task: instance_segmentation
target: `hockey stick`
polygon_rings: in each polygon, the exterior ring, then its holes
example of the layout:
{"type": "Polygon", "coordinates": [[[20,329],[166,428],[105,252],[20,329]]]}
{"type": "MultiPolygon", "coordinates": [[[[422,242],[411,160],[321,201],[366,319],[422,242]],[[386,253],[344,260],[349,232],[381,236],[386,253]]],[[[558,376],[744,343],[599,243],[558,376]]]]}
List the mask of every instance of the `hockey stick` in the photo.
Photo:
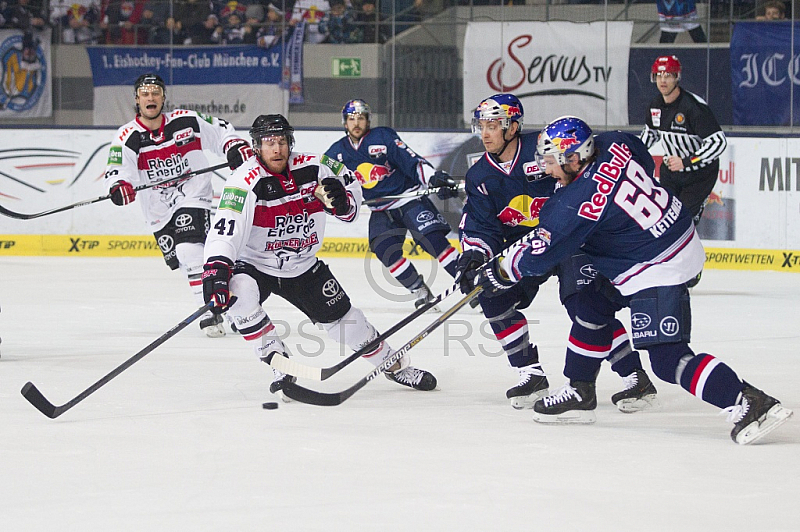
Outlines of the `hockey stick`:
{"type": "MultiPolygon", "coordinates": [[[[4,207],[0,206],[0,214],[13,218],[25,220],[38,218],[44,216],[103,201],[111,198],[111,193],[94,199],[75,203],[62,207],[31,214],[20,213],[12,211],[4,207]]],[[[228,167],[228,163],[221,163],[210,167],[190,172],[186,174],[157,182],[138,186],[134,188],[136,192],[155,187],[168,183],[183,180],[201,174],[228,167]]]]}
{"type": "Polygon", "coordinates": [[[22,395],[36,408],[46,416],[52,419],[56,418],[82,401],[143,357],[168,340],[213,307],[213,301],[201,307],[150,344],[92,385],[80,394],[63,405],[57,406],[48,401],[32,382],[25,383],[21,391],[22,395]]]}
{"type": "Polygon", "coordinates": [[[276,352],[269,353],[263,360],[270,366],[282,372],[297,377],[320,381],[327,379],[367,353],[373,350],[382,342],[388,338],[458,290],[459,285],[455,284],[438,296],[424,305],[361,348],[340,362],[332,366],[324,368],[310,366],[303,364],[276,352]]]}
{"type": "Polygon", "coordinates": [[[299,402],[321,406],[335,406],[342,403],[371,381],[395,364],[411,349],[426,337],[482,291],[483,286],[478,286],[460,300],[451,308],[445,312],[432,323],[385,360],[378,366],[352,386],[340,392],[332,393],[325,393],[305,388],[294,383],[285,383],[282,388],[283,393],[288,397],[299,402]]]}
{"type": "MultiPolygon", "coordinates": [[[[430,188],[408,193],[384,196],[382,197],[363,200],[361,204],[368,205],[372,205],[394,200],[413,198],[426,196],[437,192],[441,187],[430,188]]],[[[457,186],[457,190],[464,190],[464,183],[459,183],[457,186]]]]}

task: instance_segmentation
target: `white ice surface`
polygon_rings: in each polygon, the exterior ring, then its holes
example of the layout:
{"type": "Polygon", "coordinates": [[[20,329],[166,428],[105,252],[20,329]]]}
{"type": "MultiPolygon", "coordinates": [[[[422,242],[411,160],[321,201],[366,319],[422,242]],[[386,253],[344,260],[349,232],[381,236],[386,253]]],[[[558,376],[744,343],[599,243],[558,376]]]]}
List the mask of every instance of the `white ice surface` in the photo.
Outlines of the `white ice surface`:
{"type": "MultiPolygon", "coordinates": [[[[437,392],[415,392],[378,378],[337,408],[283,403],[277,411],[262,410],[271,373],[239,336],[206,339],[194,323],[55,421],[42,416],[19,393],[29,379],[55,404],[64,404],[196,309],[184,280],[157,259],[4,258],[0,259],[0,428],[0,531],[293,531],[429,531],[779,531],[800,530],[800,415],[752,447],[737,446],[729,439],[730,425],[717,409],[664,382],[656,381],[662,406],[657,412],[621,414],[609,402],[622,383],[605,365],[598,379],[598,423],[588,426],[544,426],[533,423],[530,411],[513,411],[503,393],[517,380],[474,310],[456,314],[447,332],[451,338],[473,331],[466,343],[447,342],[442,328],[412,350],[413,364],[433,371],[440,383],[437,392]]],[[[693,294],[694,350],[715,353],[751,382],[796,410],[800,409],[798,338],[800,274],[707,271],[693,294]]],[[[550,280],[526,314],[553,387],[560,386],[568,319],[557,301],[556,283],[550,280]]],[[[362,260],[338,259],[328,261],[356,305],[382,330],[411,312],[411,302],[387,302],[370,289],[362,260]]],[[[344,389],[368,372],[371,366],[360,361],[327,382],[302,384],[327,390],[344,389]]],[[[296,324],[303,316],[276,297],[266,304],[271,317],[296,324]]],[[[294,329],[287,342],[293,350],[314,348],[313,327],[305,325],[305,339],[294,329]]],[[[399,346],[435,318],[427,314],[398,334],[391,344],[399,346]]],[[[328,366],[340,357],[336,344],[325,339],[327,350],[307,363],[328,366]]],[[[436,292],[451,282],[443,272],[433,279],[436,292]]],[[[429,278],[429,263],[416,262],[429,278]]]]}

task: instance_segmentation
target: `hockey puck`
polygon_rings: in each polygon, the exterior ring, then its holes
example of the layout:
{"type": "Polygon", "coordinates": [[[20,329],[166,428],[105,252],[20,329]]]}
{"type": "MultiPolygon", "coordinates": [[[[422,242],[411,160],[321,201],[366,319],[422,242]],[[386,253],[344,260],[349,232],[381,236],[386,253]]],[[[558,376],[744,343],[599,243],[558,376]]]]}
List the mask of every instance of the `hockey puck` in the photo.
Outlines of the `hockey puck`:
{"type": "Polygon", "coordinates": [[[262,408],[264,409],[273,410],[278,408],[279,406],[277,402],[266,402],[262,404],[262,408]]]}

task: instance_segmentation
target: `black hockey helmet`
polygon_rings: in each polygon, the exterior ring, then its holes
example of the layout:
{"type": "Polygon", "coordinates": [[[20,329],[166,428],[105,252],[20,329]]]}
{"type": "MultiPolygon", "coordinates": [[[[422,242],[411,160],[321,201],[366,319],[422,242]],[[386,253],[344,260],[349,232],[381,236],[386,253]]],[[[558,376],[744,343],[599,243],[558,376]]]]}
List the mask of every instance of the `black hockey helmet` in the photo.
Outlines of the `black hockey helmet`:
{"type": "Polygon", "coordinates": [[[294,129],[283,115],[277,114],[270,114],[268,115],[260,115],[254,121],[249,131],[252,141],[252,145],[255,150],[260,149],[261,143],[261,139],[268,136],[284,136],[289,144],[289,151],[293,150],[294,142],[294,137],[293,135],[294,129]]]}
{"type": "Polygon", "coordinates": [[[134,84],[134,94],[138,96],[138,89],[143,86],[148,85],[155,85],[161,87],[163,94],[166,95],[166,87],[164,82],[162,78],[158,75],[154,73],[147,73],[138,77],[134,84]]]}

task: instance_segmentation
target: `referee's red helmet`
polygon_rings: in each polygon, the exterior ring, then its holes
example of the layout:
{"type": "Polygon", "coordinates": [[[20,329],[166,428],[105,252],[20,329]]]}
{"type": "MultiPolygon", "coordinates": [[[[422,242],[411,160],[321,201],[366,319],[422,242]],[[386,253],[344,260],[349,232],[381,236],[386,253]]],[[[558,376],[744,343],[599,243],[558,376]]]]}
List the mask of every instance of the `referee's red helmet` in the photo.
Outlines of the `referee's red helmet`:
{"type": "Polygon", "coordinates": [[[667,56],[659,56],[654,62],[651,68],[651,82],[655,83],[658,74],[665,73],[674,74],[677,80],[680,80],[681,74],[681,63],[675,55],[671,55],[667,56]]]}

